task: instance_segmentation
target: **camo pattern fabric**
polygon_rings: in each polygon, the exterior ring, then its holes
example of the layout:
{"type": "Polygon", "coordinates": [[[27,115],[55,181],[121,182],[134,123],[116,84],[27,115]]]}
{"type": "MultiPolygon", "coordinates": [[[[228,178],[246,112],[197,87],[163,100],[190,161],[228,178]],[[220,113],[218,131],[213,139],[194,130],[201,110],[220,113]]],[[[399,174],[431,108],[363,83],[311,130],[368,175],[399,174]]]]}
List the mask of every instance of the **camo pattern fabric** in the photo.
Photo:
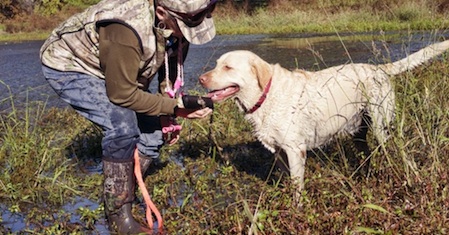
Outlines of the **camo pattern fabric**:
{"type": "Polygon", "coordinates": [[[104,0],[80,13],[74,15],[57,27],[43,45],[40,52],[42,63],[47,66],[60,71],[65,71],[78,72],[95,76],[104,79],[104,75],[100,68],[99,53],[99,37],[97,28],[99,24],[107,22],[117,22],[128,26],[135,31],[139,38],[142,52],[139,75],[141,79],[150,79],[154,76],[164,60],[166,38],[172,33],[167,30],[161,29],[154,27],[155,13],[154,11],[153,0],[104,0]]]}
{"type": "Polygon", "coordinates": [[[122,206],[127,203],[132,203],[135,197],[134,190],[135,183],[133,177],[135,176],[132,174],[134,167],[134,165],[132,161],[119,162],[105,161],[103,165],[104,179],[104,190],[103,192],[105,200],[105,209],[108,215],[115,214],[119,213],[122,206]]]}

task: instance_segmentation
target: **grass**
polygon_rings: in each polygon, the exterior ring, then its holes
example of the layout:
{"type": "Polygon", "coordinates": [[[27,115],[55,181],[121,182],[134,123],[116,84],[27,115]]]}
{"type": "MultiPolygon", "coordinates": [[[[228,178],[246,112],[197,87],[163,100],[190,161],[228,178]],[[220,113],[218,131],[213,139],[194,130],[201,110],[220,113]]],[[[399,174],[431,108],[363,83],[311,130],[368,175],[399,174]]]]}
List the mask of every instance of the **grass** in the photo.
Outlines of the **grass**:
{"type": "MultiPolygon", "coordinates": [[[[345,0],[337,1],[330,1],[314,0],[297,2],[293,0],[278,0],[271,3],[265,8],[249,9],[243,6],[231,4],[231,1],[220,3],[214,13],[214,20],[218,34],[264,34],[293,33],[318,33],[382,31],[405,30],[426,30],[447,28],[449,26],[448,13],[440,9],[443,5],[433,1],[417,0],[412,1],[400,0],[391,1],[387,0],[374,0],[362,2],[345,0]]],[[[0,41],[44,40],[55,26],[68,17],[81,9],[74,7],[65,7],[58,14],[48,17],[35,14],[21,14],[17,18],[0,22],[0,41]]]]}
{"type": "MultiPolygon", "coordinates": [[[[301,195],[302,208],[293,207],[292,195],[294,190],[287,177],[273,167],[274,157],[253,138],[250,127],[231,101],[218,105],[211,120],[190,121],[183,120],[182,138],[177,145],[164,148],[160,162],[146,181],[153,199],[164,215],[166,234],[417,234],[444,234],[448,232],[449,204],[449,158],[449,95],[449,70],[447,57],[443,57],[417,69],[394,77],[395,89],[397,96],[397,115],[392,125],[392,136],[385,146],[386,152],[378,151],[378,145],[371,136],[368,141],[373,150],[367,176],[360,174],[359,167],[364,164],[347,138],[340,138],[326,148],[310,150],[306,168],[306,189],[301,195]]],[[[86,167],[99,161],[101,132],[71,109],[48,109],[44,103],[27,102],[24,107],[16,105],[11,98],[0,102],[10,104],[11,109],[0,113],[0,201],[10,213],[24,215],[28,227],[21,233],[38,234],[96,234],[94,225],[100,223],[103,215],[101,207],[94,209],[81,208],[73,215],[60,207],[80,196],[100,202],[102,175],[87,173],[86,167]],[[75,215],[81,218],[79,222],[70,222],[75,215]]],[[[322,5],[312,5],[308,8],[289,9],[282,19],[274,12],[256,10],[249,16],[234,17],[240,12],[217,12],[216,22],[219,34],[366,31],[405,29],[444,29],[447,25],[445,18],[414,2],[408,7],[387,6],[381,13],[361,7],[354,7],[358,1],[344,1],[341,12],[322,0],[322,5]]],[[[0,223],[0,234],[12,233],[5,225],[0,223]]],[[[145,213],[136,207],[135,215],[142,220],[145,213]]]]}
{"type": "Polygon", "coordinates": [[[406,29],[419,30],[427,30],[437,28],[443,28],[448,26],[448,21],[444,14],[437,14],[427,7],[421,6],[417,4],[405,4],[395,7],[390,7],[381,12],[373,12],[372,6],[368,5],[355,9],[343,9],[333,10],[328,7],[320,6],[305,8],[290,6],[284,6],[279,9],[269,10],[261,9],[249,15],[238,12],[231,14],[225,14],[220,11],[216,13],[215,21],[217,26],[217,30],[219,34],[243,34],[266,33],[272,34],[283,33],[306,33],[310,32],[319,33],[347,32],[385,31],[402,30],[406,29]]]}
{"type": "MultiPolygon", "coordinates": [[[[288,179],[273,167],[273,157],[253,138],[250,126],[230,101],[217,105],[212,122],[208,120],[191,121],[183,120],[182,140],[177,145],[164,148],[161,162],[146,180],[153,199],[163,213],[166,234],[297,234],[298,230],[303,234],[443,234],[448,230],[447,219],[449,215],[449,173],[447,169],[449,149],[449,96],[449,69],[446,57],[393,78],[397,95],[397,116],[392,126],[392,138],[385,144],[386,152],[374,151],[370,157],[371,161],[367,177],[358,173],[360,161],[349,140],[342,137],[326,148],[310,151],[306,169],[306,189],[301,196],[302,208],[293,207],[292,195],[294,190],[288,179]]],[[[96,233],[92,226],[102,218],[102,207],[97,210],[82,209],[77,212],[83,219],[79,224],[66,222],[72,215],[60,210],[59,206],[80,195],[100,202],[101,175],[80,173],[90,158],[98,157],[100,132],[96,128],[71,110],[46,109],[43,105],[30,104],[22,109],[16,108],[1,115],[0,162],[2,169],[0,177],[0,197],[11,212],[28,214],[26,220],[32,227],[26,231],[34,234],[63,233],[96,233]]],[[[374,150],[378,146],[370,135],[369,143],[374,150]]],[[[135,215],[143,220],[144,212],[138,209],[135,215]]],[[[8,233],[7,229],[1,225],[0,231],[8,233]]]]}
{"type": "MultiPolygon", "coordinates": [[[[74,114],[72,110],[47,109],[43,103],[28,101],[25,106],[17,107],[12,99],[8,99],[1,102],[10,102],[11,110],[0,112],[0,163],[1,167],[0,176],[0,197],[11,213],[23,213],[27,215],[26,222],[32,224],[53,224],[49,226],[39,227],[33,232],[52,233],[49,227],[56,226],[66,223],[66,215],[60,210],[59,206],[72,200],[74,196],[81,195],[87,198],[98,199],[101,179],[100,175],[85,175],[79,167],[79,163],[83,158],[76,155],[89,156],[89,148],[98,147],[98,143],[89,144],[85,141],[92,138],[98,141],[98,131],[87,121],[74,114]],[[85,144],[88,148],[83,148],[85,144]]],[[[1,224],[0,233],[4,234],[8,232],[1,224]]]]}

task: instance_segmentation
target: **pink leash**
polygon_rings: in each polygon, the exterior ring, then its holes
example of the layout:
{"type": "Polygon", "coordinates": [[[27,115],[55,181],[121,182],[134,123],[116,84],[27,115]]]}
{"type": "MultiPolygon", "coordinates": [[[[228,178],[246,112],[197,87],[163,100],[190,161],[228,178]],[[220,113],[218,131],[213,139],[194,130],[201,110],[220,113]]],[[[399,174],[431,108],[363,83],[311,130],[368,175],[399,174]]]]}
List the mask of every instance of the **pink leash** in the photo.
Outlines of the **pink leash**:
{"type": "Polygon", "coordinates": [[[135,161],[134,173],[136,177],[137,182],[142,194],[144,200],[146,205],[146,215],[147,221],[149,228],[153,229],[154,224],[153,223],[152,212],[156,216],[158,224],[158,229],[162,229],[163,225],[163,220],[161,214],[151,199],[148,191],[143,180],[142,174],[140,166],[139,156],[137,148],[136,148],[134,152],[134,163],[135,161]]]}
{"type": "MultiPolygon", "coordinates": [[[[134,171],[136,178],[138,184],[145,202],[146,206],[146,215],[148,226],[152,229],[154,225],[152,216],[153,212],[157,219],[158,225],[158,229],[161,229],[163,226],[163,220],[161,215],[159,211],[152,201],[144,183],[140,166],[139,156],[137,147],[134,152],[134,158],[135,164],[134,171]]],[[[165,67],[166,69],[165,78],[167,85],[165,91],[171,98],[175,98],[177,96],[182,96],[181,88],[184,84],[183,65],[182,40],[179,40],[178,51],[177,77],[172,89],[169,85],[170,83],[169,75],[168,54],[169,53],[165,52],[165,67]]],[[[170,126],[162,128],[162,132],[165,133],[177,131],[182,129],[182,126],[177,124],[175,125],[171,124],[170,126]]]]}

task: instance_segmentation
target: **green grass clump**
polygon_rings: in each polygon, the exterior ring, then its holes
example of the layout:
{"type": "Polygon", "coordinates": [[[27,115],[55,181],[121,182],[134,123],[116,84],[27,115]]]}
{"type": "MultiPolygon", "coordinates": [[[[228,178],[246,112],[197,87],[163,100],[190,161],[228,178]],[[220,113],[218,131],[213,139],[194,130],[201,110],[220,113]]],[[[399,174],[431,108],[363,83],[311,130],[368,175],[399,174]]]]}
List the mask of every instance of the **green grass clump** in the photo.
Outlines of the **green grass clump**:
{"type": "Polygon", "coordinates": [[[83,170],[80,158],[72,157],[84,150],[79,146],[88,142],[94,136],[98,136],[97,131],[85,120],[80,118],[73,110],[67,109],[62,110],[54,108],[48,110],[42,102],[29,102],[23,106],[18,107],[9,98],[1,102],[9,102],[10,109],[0,112],[0,198],[2,205],[6,206],[11,213],[24,213],[30,226],[35,232],[42,231],[50,231],[44,224],[61,225],[58,223],[65,223],[67,215],[58,208],[62,205],[72,201],[77,196],[88,198],[98,199],[101,176],[93,174],[88,176],[83,170]]]}

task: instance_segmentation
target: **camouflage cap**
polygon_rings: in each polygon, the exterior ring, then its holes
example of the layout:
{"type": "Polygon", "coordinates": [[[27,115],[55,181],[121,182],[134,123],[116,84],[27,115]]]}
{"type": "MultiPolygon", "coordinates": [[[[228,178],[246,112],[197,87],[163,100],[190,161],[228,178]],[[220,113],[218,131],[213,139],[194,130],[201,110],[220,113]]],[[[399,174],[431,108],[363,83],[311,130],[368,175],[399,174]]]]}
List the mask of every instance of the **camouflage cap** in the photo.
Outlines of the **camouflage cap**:
{"type": "Polygon", "coordinates": [[[216,33],[214,23],[211,14],[214,9],[217,0],[158,0],[157,3],[161,6],[168,10],[168,11],[177,21],[179,27],[185,38],[192,44],[203,44],[208,42],[213,39],[216,33]]]}

